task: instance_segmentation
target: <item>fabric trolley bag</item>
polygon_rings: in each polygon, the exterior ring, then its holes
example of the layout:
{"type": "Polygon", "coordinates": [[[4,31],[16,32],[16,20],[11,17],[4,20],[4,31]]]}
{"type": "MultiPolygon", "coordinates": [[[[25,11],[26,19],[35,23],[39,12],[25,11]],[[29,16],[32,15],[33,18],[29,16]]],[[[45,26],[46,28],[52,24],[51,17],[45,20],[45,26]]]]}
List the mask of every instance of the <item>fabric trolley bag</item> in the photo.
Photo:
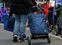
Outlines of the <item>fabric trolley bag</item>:
{"type": "Polygon", "coordinates": [[[31,39],[47,39],[48,43],[50,44],[51,43],[48,33],[48,27],[46,21],[46,16],[43,14],[30,14],[29,16],[30,26],[30,30],[31,34],[29,38],[28,39],[29,45],[31,45],[31,39]]]}
{"type": "Polygon", "coordinates": [[[30,30],[31,34],[48,34],[48,28],[46,22],[46,18],[44,14],[30,14],[29,16],[30,26],[30,30]]]}

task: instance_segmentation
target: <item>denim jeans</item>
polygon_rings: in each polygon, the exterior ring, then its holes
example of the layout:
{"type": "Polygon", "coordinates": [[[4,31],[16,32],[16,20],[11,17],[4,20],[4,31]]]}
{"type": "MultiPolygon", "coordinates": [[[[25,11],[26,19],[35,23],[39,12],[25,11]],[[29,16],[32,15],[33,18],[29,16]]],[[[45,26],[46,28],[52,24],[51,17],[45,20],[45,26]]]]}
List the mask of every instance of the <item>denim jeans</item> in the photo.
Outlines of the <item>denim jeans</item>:
{"type": "Polygon", "coordinates": [[[20,35],[18,36],[23,35],[25,34],[25,30],[27,18],[27,15],[19,15],[21,16],[17,15],[19,16],[15,16],[15,20],[14,31],[13,30],[14,34],[20,35]]]}

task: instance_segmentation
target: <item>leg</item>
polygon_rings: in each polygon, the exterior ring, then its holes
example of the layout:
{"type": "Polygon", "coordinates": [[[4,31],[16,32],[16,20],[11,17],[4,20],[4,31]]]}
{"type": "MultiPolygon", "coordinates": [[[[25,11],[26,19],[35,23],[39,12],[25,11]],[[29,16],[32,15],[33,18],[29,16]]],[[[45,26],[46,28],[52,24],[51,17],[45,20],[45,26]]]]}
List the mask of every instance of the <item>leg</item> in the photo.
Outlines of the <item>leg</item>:
{"type": "Polygon", "coordinates": [[[14,31],[13,30],[14,34],[18,34],[17,35],[19,34],[19,30],[20,24],[19,26],[20,22],[19,16],[16,16],[15,19],[14,31]]]}
{"type": "Polygon", "coordinates": [[[25,29],[26,25],[27,17],[26,15],[21,15],[20,18],[20,31],[19,35],[23,37],[25,36],[25,29]]]}
{"type": "Polygon", "coordinates": [[[20,22],[19,16],[16,16],[15,19],[14,31],[12,32],[14,32],[14,36],[13,41],[16,42],[17,42],[17,37],[19,33],[19,20],[20,22]]]}

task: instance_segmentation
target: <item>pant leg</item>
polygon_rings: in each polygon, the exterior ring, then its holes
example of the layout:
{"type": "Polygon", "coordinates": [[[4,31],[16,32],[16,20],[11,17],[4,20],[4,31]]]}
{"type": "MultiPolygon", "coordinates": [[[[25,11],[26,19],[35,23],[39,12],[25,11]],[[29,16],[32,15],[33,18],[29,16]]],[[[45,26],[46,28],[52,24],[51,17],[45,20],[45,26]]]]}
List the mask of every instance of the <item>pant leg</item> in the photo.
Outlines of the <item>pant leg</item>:
{"type": "Polygon", "coordinates": [[[25,34],[25,30],[27,19],[27,15],[21,15],[20,18],[20,31],[19,35],[24,35],[25,34]]]}
{"type": "Polygon", "coordinates": [[[13,33],[18,35],[19,34],[19,30],[20,24],[19,26],[20,22],[20,16],[15,16],[15,19],[14,30],[13,32],[15,32],[13,33]]]}

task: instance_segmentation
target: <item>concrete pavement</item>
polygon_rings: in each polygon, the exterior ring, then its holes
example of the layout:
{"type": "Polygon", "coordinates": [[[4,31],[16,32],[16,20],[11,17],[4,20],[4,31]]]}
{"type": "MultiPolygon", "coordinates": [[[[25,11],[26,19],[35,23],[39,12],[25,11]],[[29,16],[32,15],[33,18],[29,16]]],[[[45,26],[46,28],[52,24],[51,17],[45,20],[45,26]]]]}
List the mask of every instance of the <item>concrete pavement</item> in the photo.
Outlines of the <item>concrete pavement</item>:
{"type": "MultiPolygon", "coordinates": [[[[22,42],[18,43],[20,42],[15,43],[12,41],[12,37],[13,33],[11,32],[6,31],[3,29],[3,25],[0,25],[0,45],[24,45],[22,44],[27,45],[28,45],[26,40],[25,44],[24,42],[20,43],[22,42]]],[[[62,45],[62,40],[58,38],[51,36],[50,35],[51,43],[52,44],[47,44],[47,40],[46,39],[44,40],[41,39],[35,40],[30,41],[32,42],[31,45],[62,45]]],[[[29,35],[29,31],[26,31],[26,34],[29,35]],[[27,32],[28,32],[28,33],[27,34],[27,32]]],[[[27,30],[28,30],[28,29],[27,28],[27,30]]]]}

